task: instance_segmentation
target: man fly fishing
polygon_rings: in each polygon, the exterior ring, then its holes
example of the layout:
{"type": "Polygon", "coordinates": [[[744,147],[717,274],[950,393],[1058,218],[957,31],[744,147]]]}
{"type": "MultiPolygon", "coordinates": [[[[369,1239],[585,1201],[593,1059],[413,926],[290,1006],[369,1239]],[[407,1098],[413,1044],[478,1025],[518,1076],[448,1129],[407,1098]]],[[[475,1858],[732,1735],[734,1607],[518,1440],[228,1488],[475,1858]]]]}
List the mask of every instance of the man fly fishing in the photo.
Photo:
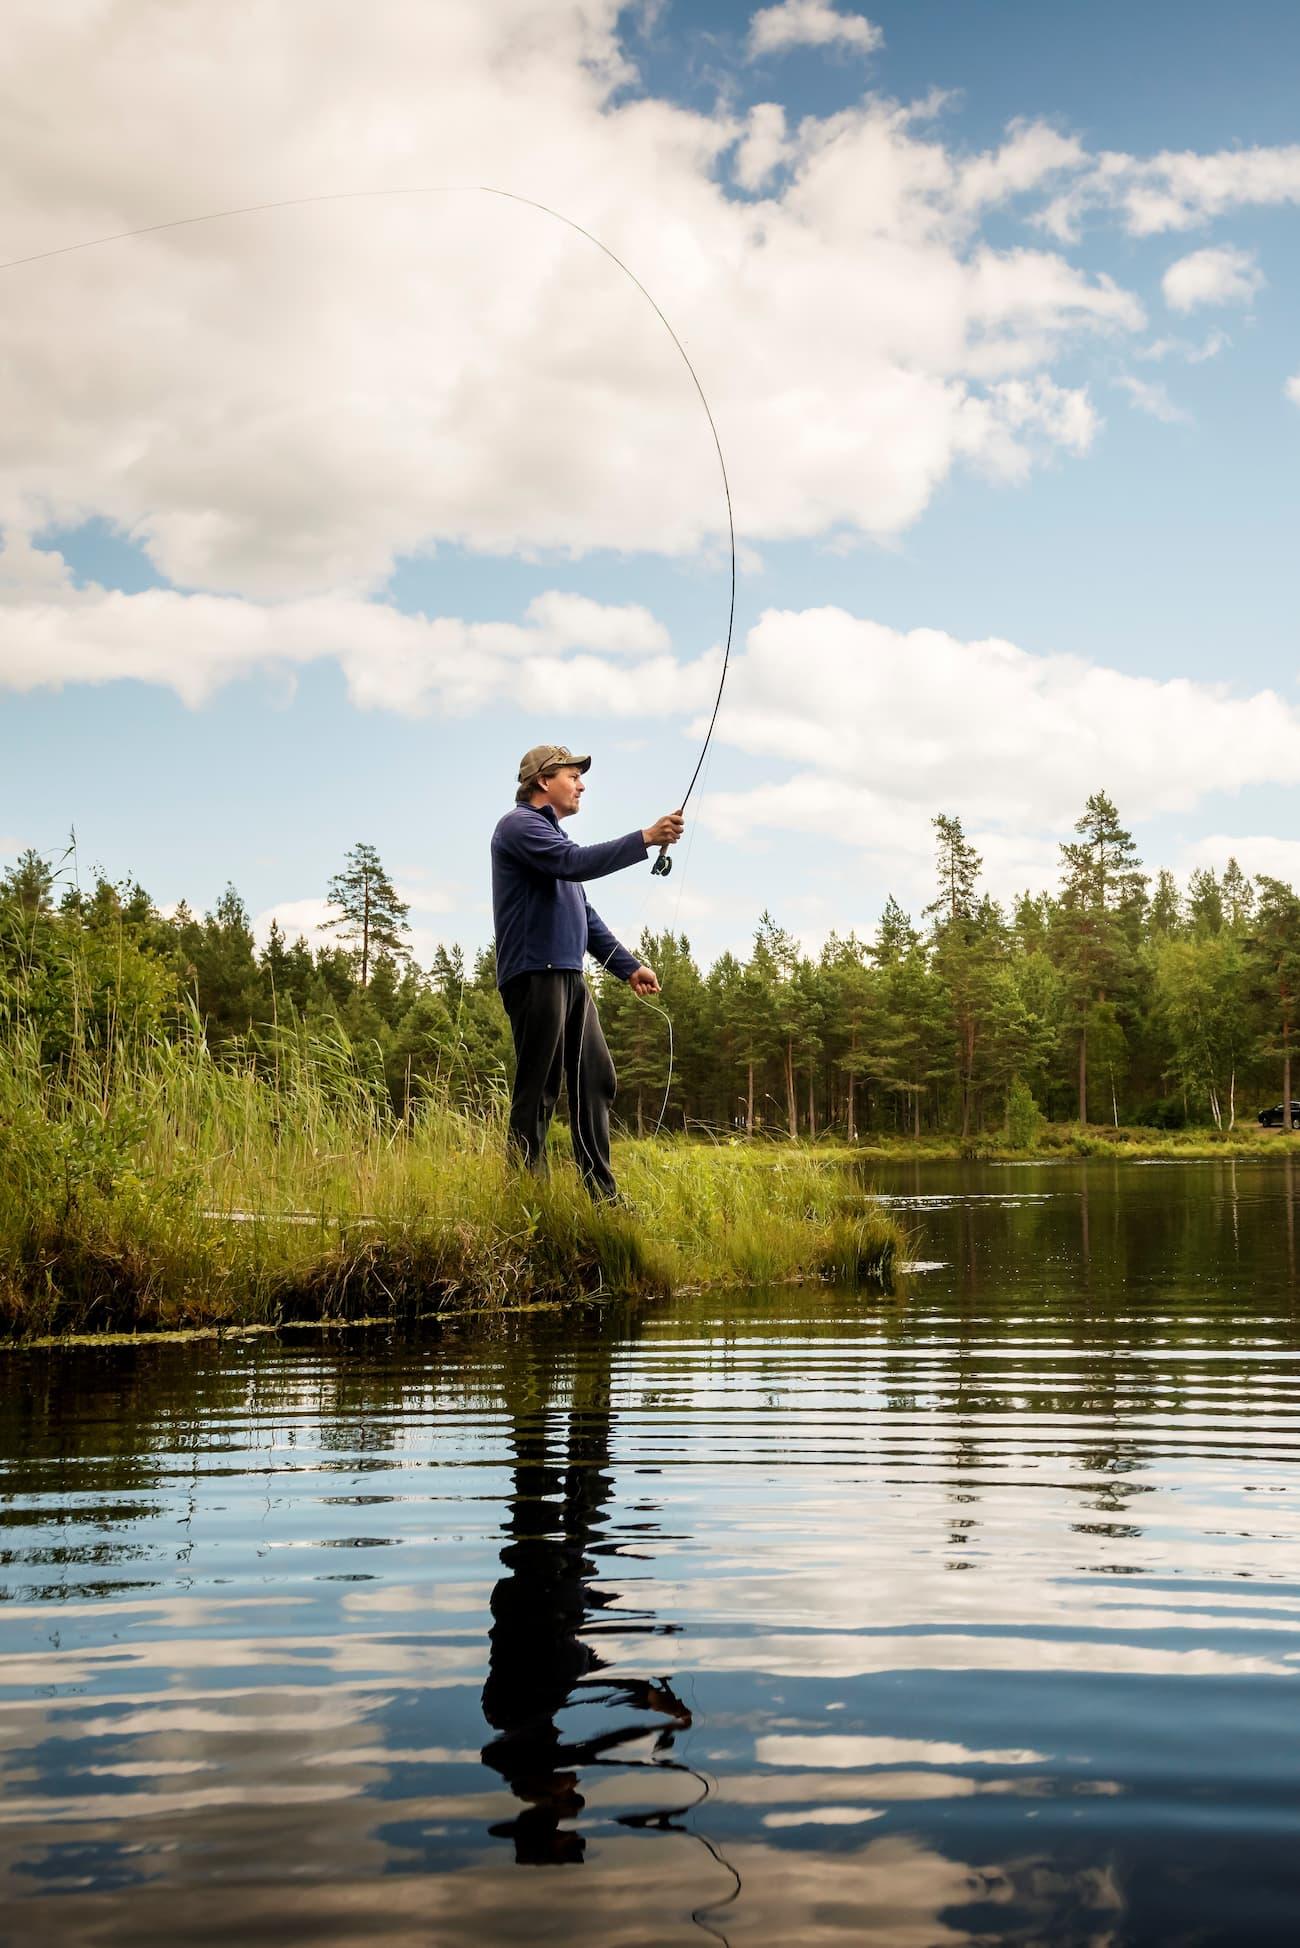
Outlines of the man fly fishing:
{"type": "Polygon", "coordinates": [[[594,1198],[613,1198],[617,1191],[610,1161],[609,1117],[616,1090],[615,1070],[582,969],[587,952],[644,998],[660,992],[657,976],[623,947],[587,901],[582,884],[645,860],[651,847],[673,846],[683,834],[683,813],[667,813],[650,826],[606,842],[581,847],[561,832],[560,821],[577,814],[591,758],[558,745],[540,745],[527,752],[520,763],[515,807],[499,820],[490,843],[498,983],[512,1030],[517,1063],[508,1130],[512,1152],[533,1171],[543,1168],[547,1133],[563,1077],[568,1094],[574,1150],[583,1179],[594,1198]]]}

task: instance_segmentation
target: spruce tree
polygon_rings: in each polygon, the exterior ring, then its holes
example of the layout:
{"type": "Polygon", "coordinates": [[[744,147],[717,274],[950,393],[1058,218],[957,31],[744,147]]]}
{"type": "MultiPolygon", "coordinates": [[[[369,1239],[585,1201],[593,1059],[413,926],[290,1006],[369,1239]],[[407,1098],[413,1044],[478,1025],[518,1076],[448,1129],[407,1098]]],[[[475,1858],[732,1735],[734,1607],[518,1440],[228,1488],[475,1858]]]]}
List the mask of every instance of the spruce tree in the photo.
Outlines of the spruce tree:
{"type": "Polygon", "coordinates": [[[1131,834],[1120,825],[1116,808],[1104,792],[1092,793],[1075,828],[1079,840],[1060,845],[1064,884],[1055,916],[1055,952],[1065,980],[1067,1004],[1073,1017],[1077,1052],[1078,1118],[1081,1124],[1088,1121],[1088,1076],[1089,1030],[1094,1010],[1118,999],[1132,979],[1145,911],[1145,879],[1131,834]]]}

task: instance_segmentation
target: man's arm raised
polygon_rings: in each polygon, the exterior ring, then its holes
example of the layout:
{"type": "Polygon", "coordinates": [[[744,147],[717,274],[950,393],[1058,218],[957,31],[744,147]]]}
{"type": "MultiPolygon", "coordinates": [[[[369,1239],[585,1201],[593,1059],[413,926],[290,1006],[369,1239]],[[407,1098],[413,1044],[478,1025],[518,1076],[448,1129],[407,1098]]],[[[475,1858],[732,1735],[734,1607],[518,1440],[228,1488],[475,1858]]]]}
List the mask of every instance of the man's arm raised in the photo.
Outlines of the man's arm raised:
{"type": "Polygon", "coordinates": [[[643,831],[633,831],[620,838],[585,846],[577,845],[555,829],[549,819],[539,815],[504,820],[497,840],[511,856],[525,864],[560,880],[582,881],[601,877],[640,862],[647,856],[648,846],[643,831]]]}
{"type": "Polygon", "coordinates": [[[642,835],[648,849],[675,844],[682,836],[684,828],[684,816],[681,809],[664,815],[651,826],[644,829],[642,835]]]}

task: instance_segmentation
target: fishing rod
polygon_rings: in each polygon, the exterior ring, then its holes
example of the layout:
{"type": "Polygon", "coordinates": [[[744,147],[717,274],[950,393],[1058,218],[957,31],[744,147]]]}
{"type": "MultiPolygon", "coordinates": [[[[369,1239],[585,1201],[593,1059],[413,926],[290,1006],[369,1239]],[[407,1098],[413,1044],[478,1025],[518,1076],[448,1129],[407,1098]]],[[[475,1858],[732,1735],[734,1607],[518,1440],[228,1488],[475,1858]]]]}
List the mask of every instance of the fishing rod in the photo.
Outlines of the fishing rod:
{"type": "MultiPolygon", "coordinates": [[[[729,607],[722,663],[711,715],[697,760],[678,810],[683,812],[693,792],[712,741],[728,673],[733,638],[736,601],[736,542],[732,497],[720,435],[701,380],[681,340],[657,300],[626,262],[605,242],[579,222],[539,200],[492,184],[363,189],[325,192],[240,205],[145,224],[0,261],[0,273],[137,238],[253,215],[327,204],[391,198],[484,193],[540,212],[582,236],[618,267],[652,308],[686,367],[705,414],[716,453],[725,499],[729,545],[729,607]]],[[[661,846],[651,869],[655,877],[667,876],[673,868],[667,844],[661,846]]]]}

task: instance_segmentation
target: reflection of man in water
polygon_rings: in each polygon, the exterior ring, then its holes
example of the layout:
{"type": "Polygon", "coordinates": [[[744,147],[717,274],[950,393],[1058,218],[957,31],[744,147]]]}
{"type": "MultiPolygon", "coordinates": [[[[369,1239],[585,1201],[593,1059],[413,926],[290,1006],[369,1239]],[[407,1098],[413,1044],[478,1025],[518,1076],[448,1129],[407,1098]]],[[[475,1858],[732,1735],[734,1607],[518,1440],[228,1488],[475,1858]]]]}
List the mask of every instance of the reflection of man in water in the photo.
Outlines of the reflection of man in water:
{"type": "MultiPolygon", "coordinates": [[[[675,1732],[690,1725],[690,1714],[665,1680],[601,1678],[606,1666],[586,1632],[589,1615],[609,1607],[616,1593],[595,1588],[593,1549],[599,1539],[612,1486],[607,1355],[597,1341],[581,1353],[600,1362],[594,1377],[585,1362],[576,1375],[566,1449],[552,1459],[546,1398],[537,1396],[512,1416],[515,1465],[501,1564],[506,1572],[493,1588],[489,1669],[481,1700],[484,1716],[498,1734],[482,1749],[483,1762],[500,1774],[524,1808],[510,1820],[489,1829],[496,1836],[514,1838],[517,1861],[523,1864],[578,1863],[585,1854],[585,1839],[560,1823],[574,1819],[586,1804],[578,1788],[580,1768],[603,1761],[603,1755],[648,1733],[645,1722],[617,1722],[593,1736],[565,1740],[554,1720],[566,1706],[585,1701],[654,1715],[660,1722],[655,1753],[670,1749],[675,1732]]],[[[645,1633],[657,1629],[648,1618],[630,1626],[645,1633]]]]}

